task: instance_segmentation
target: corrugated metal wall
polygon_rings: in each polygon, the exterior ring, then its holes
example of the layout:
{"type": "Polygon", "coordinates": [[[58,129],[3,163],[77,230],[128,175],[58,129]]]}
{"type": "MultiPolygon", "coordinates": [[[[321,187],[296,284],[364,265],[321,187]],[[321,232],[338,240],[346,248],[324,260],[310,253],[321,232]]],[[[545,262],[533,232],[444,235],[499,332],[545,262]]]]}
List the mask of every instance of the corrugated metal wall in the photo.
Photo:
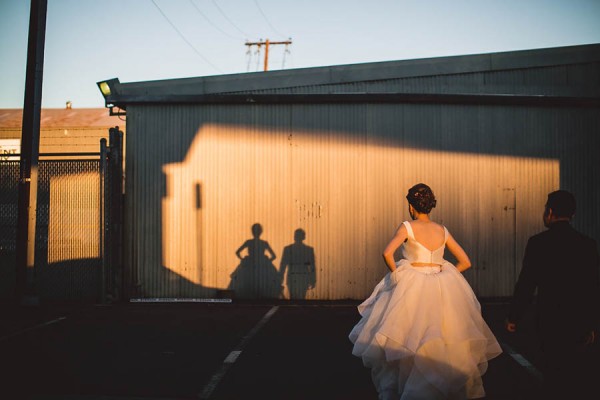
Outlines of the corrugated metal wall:
{"type": "Polygon", "coordinates": [[[596,109],[582,109],[488,106],[384,104],[326,105],[129,105],[128,110],[128,131],[126,199],[126,263],[132,270],[141,296],[214,297],[216,289],[233,289],[242,297],[290,297],[290,287],[307,299],[365,298],[386,271],[380,253],[398,225],[409,218],[404,198],[407,188],[420,181],[431,185],[439,200],[431,218],[445,224],[472,257],[474,267],[465,274],[479,296],[510,296],[528,236],[543,229],[541,217],[547,193],[560,187],[574,191],[581,205],[574,225],[600,240],[599,190],[593,178],[599,166],[592,152],[598,148],[600,120],[596,109]],[[308,288],[309,277],[279,273],[290,258],[281,256],[294,244],[305,254],[315,254],[297,262],[316,266],[315,288],[308,288]],[[274,261],[263,255],[267,244],[277,256],[274,261]],[[302,228],[306,239],[295,242],[295,231],[302,228]],[[250,229],[258,223],[263,230],[258,238],[250,229]]]}

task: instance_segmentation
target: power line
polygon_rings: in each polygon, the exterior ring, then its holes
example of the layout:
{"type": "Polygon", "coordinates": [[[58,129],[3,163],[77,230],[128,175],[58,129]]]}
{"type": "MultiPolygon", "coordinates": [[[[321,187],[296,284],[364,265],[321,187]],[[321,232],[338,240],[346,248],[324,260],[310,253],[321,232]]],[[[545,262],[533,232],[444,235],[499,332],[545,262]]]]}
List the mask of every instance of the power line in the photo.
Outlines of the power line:
{"type": "Polygon", "coordinates": [[[292,52],[289,51],[288,45],[286,45],[285,48],[282,61],[282,65],[281,69],[284,69],[285,67],[286,59],[286,55],[292,52]]]}
{"type": "Polygon", "coordinates": [[[256,56],[256,67],[255,71],[259,71],[260,55],[260,47],[257,47],[256,56]]]}
{"type": "Polygon", "coordinates": [[[239,27],[230,20],[224,12],[219,6],[215,0],[212,0],[212,2],[224,18],[236,29],[243,35],[246,37],[248,37],[248,35],[242,31],[239,27]]]}
{"type": "Polygon", "coordinates": [[[249,72],[250,66],[252,59],[252,53],[250,48],[249,47],[246,53],[248,57],[247,70],[247,72],[249,72]]]}
{"type": "Polygon", "coordinates": [[[243,38],[239,37],[236,37],[231,35],[222,29],[210,20],[198,7],[193,0],[189,0],[189,1],[202,17],[211,25],[216,29],[228,37],[236,40],[240,40],[243,38]]]}
{"type": "Polygon", "coordinates": [[[261,8],[258,2],[258,0],[254,0],[254,2],[259,11],[260,12],[267,23],[274,32],[282,37],[286,37],[276,29],[274,27],[269,20],[261,8]]]}
{"type": "Polygon", "coordinates": [[[220,69],[211,62],[204,56],[193,46],[191,42],[189,42],[181,32],[175,25],[165,14],[161,9],[156,3],[155,0],[151,0],[154,5],[165,19],[172,27],[182,39],[183,40],[193,49],[196,54],[200,57],[207,63],[215,69],[220,72],[222,72],[220,69]]]}

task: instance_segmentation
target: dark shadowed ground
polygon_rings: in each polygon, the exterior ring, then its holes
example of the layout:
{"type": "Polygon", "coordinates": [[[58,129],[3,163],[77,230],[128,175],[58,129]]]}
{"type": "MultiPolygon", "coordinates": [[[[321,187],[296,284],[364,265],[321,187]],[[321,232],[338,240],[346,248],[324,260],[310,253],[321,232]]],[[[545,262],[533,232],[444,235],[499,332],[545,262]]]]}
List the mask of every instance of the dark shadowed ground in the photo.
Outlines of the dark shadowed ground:
{"type": "MultiPolygon", "coordinates": [[[[0,321],[1,398],[70,399],[193,399],[376,399],[369,372],[356,357],[352,356],[348,333],[359,318],[356,308],[357,302],[252,303],[235,301],[230,304],[185,303],[169,304],[125,304],[105,306],[42,306],[35,308],[2,306],[0,321]]],[[[506,352],[490,362],[484,381],[488,399],[537,399],[539,380],[506,352]]],[[[510,335],[503,333],[502,323],[506,310],[505,303],[482,302],[484,316],[500,340],[534,364],[539,363],[539,352],[529,326],[524,326],[520,334],[510,335]]]]}

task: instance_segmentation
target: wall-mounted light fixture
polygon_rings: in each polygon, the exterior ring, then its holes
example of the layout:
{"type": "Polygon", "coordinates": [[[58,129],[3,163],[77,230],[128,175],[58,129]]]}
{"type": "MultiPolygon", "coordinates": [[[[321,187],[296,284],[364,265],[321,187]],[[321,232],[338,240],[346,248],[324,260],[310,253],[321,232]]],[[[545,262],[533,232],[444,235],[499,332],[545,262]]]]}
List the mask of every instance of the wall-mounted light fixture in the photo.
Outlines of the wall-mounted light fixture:
{"type": "Polygon", "coordinates": [[[113,97],[118,94],[117,87],[120,83],[119,78],[114,78],[108,80],[97,82],[98,87],[104,98],[105,102],[105,107],[110,109],[110,115],[125,115],[125,111],[118,107],[120,111],[114,111],[115,106],[112,101],[113,97]]]}

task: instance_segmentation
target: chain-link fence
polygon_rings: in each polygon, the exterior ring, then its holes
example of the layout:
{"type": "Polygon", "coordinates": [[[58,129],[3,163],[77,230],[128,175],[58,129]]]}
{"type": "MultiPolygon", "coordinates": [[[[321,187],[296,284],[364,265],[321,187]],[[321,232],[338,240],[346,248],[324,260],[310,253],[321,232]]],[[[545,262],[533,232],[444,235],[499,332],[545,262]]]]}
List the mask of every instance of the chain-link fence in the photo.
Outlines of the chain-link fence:
{"type": "Polygon", "coordinates": [[[11,297],[14,293],[16,277],[16,236],[18,205],[18,184],[20,168],[19,161],[12,161],[0,159],[0,296],[3,298],[11,297]]]}
{"type": "MultiPolygon", "coordinates": [[[[63,154],[64,159],[39,159],[38,166],[34,290],[41,299],[88,301],[98,301],[115,300],[121,298],[124,284],[122,260],[123,193],[122,146],[123,133],[116,128],[110,128],[110,146],[106,146],[105,139],[101,144],[101,152],[94,155],[94,159],[81,159],[91,157],[90,153],[75,153],[63,154]]],[[[13,155],[0,161],[0,300],[14,297],[16,292],[18,201],[18,184],[20,177],[20,163],[18,155],[13,155]]]]}
{"type": "MultiPolygon", "coordinates": [[[[39,160],[35,252],[35,289],[41,298],[68,300],[94,300],[98,298],[101,261],[100,239],[101,235],[100,190],[100,160],[39,160]]],[[[14,296],[16,269],[16,239],[18,208],[19,161],[0,161],[0,295],[4,298],[14,296]]]]}
{"type": "Polygon", "coordinates": [[[35,261],[37,270],[36,281],[40,297],[45,298],[76,300],[94,300],[98,298],[100,271],[102,260],[100,242],[102,225],[100,207],[101,202],[99,160],[71,160],[67,161],[49,161],[41,162],[39,171],[35,261]]]}

